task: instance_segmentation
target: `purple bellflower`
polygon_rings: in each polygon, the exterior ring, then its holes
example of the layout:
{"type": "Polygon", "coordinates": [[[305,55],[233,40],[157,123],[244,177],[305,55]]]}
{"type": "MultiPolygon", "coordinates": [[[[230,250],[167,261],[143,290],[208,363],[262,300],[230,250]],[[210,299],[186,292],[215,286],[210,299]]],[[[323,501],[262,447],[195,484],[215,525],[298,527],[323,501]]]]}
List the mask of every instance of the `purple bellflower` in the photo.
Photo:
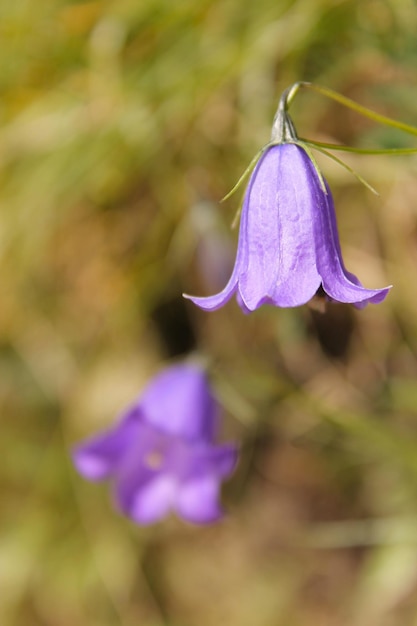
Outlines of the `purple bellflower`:
{"type": "Polygon", "coordinates": [[[237,254],[233,271],[228,283],[220,293],[207,297],[184,296],[206,311],[221,308],[235,293],[239,304],[245,314],[253,311],[263,304],[270,304],[282,307],[294,307],[308,303],[322,287],[328,300],[354,304],[358,309],[369,303],[380,303],[386,296],[390,288],[376,289],[365,289],[356,276],[346,270],[342,258],[333,200],[330,190],[309,155],[309,151],[298,139],[283,96],[274,123],[271,141],[263,151],[251,176],[245,195],[242,210],[237,254]]]}
{"type": "Polygon", "coordinates": [[[237,460],[237,450],[235,446],[227,444],[217,446],[213,444],[216,432],[218,407],[211,393],[205,374],[198,366],[190,364],[177,364],[164,370],[152,380],[135,403],[127,409],[116,426],[76,447],[73,454],[74,465],[85,478],[94,481],[109,479],[113,482],[116,503],[121,512],[133,519],[137,524],[149,524],[164,518],[172,509],[185,520],[195,523],[209,523],[217,520],[223,515],[218,503],[221,481],[232,473],[237,460]]]}

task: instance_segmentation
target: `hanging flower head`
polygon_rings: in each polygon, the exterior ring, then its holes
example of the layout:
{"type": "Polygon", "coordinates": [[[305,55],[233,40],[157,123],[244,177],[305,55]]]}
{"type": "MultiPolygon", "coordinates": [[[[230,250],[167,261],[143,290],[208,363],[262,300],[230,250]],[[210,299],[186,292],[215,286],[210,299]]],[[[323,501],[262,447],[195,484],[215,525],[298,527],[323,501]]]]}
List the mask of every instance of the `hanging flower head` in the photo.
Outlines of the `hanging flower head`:
{"type": "Polygon", "coordinates": [[[207,523],[215,521],[223,515],[218,503],[221,481],[231,474],[237,461],[237,451],[234,445],[213,445],[216,432],[218,407],[212,395],[204,372],[197,365],[179,364],[168,368],[155,377],[132,406],[126,410],[115,427],[89,440],[75,448],[73,458],[77,470],[86,478],[93,481],[108,479],[113,481],[116,504],[121,511],[139,524],[149,524],[163,518],[171,509],[186,520],[196,523],[207,523]]]}
{"type": "Polygon", "coordinates": [[[266,303],[282,307],[293,307],[305,304],[322,288],[329,300],[353,304],[360,309],[368,303],[380,303],[386,296],[390,288],[376,289],[365,289],[356,276],[346,270],[342,258],[332,194],[311,156],[310,150],[298,140],[292,121],[287,112],[286,92],[282,97],[274,123],[271,141],[262,153],[251,176],[246,191],[242,209],[237,255],[233,271],[228,283],[220,293],[207,297],[186,296],[202,309],[213,310],[220,308],[235,294],[238,302],[244,312],[251,312],[266,303]]]}

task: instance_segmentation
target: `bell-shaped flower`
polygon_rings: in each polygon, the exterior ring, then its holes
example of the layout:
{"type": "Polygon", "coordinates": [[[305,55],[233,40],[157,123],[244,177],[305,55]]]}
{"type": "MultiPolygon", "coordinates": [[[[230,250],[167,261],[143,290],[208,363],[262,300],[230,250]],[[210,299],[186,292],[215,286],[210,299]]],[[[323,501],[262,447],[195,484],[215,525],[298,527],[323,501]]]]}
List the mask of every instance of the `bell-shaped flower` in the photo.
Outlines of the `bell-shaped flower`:
{"type": "Polygon", "coordinates": [[[231,444],[213,445],[217,429],[218,406],[211,393],[205,373],[197,366],[192,364],[178,364],[164,370],[152,380],[135,403],[123,414],[116,426],[76,447],[73,454],[74,463],[78,471],[86,478],[93,481],[109,479],[113,482],[116,505],[125,514],[139,524],[149,524],[157,521],[173,511],[186,520],[195,523],[207,523],[215,521],[221,517],[222,513],[219,503],[219,493],[222,480],[231,474],[237,462],[237,448],[231,444]]]}
{"type": "Polygon", "coordinates": [[[266,147],[255,167],[246,190],[242,209],[237,254],[233,271],[228,283],[220,293],[207,297],[186,296],[202,309],[213,310],[221,308],[235,293],[239,304],[245,312],[253,311],[263,304],[270,304],[282,307],[293,307],[305,304],[322,288],[329,300],[353,304],[359,308],[369,303],[380,303],[386,296],[390,288],[376,289],[366,289],[356,276],[346,270],[342,258],[332,194],[303,145],[297,140],[292,122],[287,114],[281,110],[278,118],[281,128],[278,139],[266,147]]]}

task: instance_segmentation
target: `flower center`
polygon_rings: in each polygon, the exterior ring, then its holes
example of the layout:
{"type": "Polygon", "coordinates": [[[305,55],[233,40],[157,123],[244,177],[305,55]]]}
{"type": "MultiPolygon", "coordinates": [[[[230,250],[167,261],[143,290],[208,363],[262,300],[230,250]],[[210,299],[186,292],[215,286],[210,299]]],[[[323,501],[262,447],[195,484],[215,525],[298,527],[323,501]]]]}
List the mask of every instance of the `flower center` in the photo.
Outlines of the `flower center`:
{"type": "Polygon", "coordinates": [[[159,450],[151,450],[144,458],[144,462],[146,466],[150,469],[155,470],[159,469],[162,465],[164,458],[163,453],[159,450]]]}

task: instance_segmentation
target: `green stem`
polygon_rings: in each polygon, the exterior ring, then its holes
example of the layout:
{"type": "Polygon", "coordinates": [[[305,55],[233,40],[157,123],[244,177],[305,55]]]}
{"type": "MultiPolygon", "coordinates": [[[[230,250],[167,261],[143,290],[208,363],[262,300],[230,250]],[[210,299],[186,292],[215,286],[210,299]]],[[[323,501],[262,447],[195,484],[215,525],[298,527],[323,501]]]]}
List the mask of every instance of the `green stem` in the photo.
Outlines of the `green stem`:
{"type": "Polygon", "coordinates": [[[317,85],[307,82],[298,82],[291,87],[287,99],[287,106],[289,106],[299,89],[303,88],[312,90],[339,103],[372,120],[373,121],[401,130],[410,134],[417,136],[417,127],[412,126],[401,122],[396,121],[386,116],[376,113],[370,109],[362,105],[358,104],[349,98],[338,93],[328,88],[317,85]]]}
{"type": "Polygon", "coordinates": [[[240,177],[236,184],[234,186],[220,201],[222,203],[224,202],[232,196],[251,172],[255,165],[262,155],[264,151],[268,148],[270,144],[268,144],[258,151],[258,153],[253,158],[248,166],[240,177]]]}
{"type": "Polygon", "coordinates": [[[300,138],[300,141],[309,143],[315,147],[320,148],[331,150],[342,151],[360,154],[370,154],[381,155],[385,154],[398,155],[405,155],[410,154],[417,153],[417,148],[396,148],[376,149],[358,148],[352,147],[336,144],[321,142],[309,140],[305,138],[300,138]]]}
{"type": "Polygon", "coordinates": [[[314,143],[310,142],[306,142],[308,146],[316,149],[326,156],[330,158],[343,167],[350,173],[354,176],[365,186],[373,193],[379,197],[379,194],[363,177],[352,168],[345,163],[340,159],[323,148],[319,147],[314,143]]]}

